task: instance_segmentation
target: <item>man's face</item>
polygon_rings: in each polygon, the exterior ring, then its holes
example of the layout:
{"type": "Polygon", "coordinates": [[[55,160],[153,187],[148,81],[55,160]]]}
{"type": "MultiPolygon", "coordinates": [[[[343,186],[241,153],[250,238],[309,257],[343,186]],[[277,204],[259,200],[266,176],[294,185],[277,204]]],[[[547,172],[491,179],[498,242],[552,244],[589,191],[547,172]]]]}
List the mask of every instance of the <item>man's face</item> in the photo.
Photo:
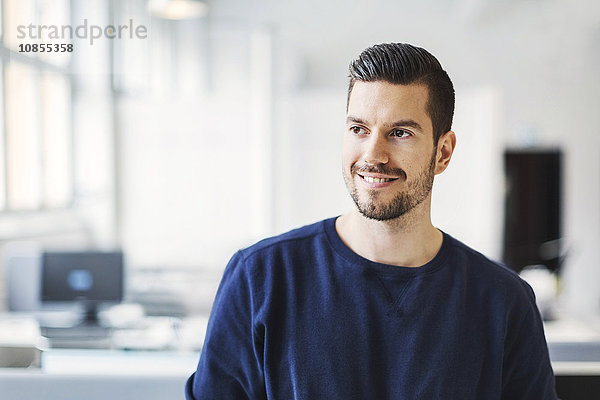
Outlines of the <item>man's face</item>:
{"type": "Polygon", "coordinates": [[[346,185],[359,211],[368,218],[379,220],[388,220],[400,217],[411,210],[429,197],[432,187],[436,164],[436,147],[434,146],[432,122],[426,111],[428,96],[428,88],[422,85],[397,85],[382,81],[370,82],[356,81],[349,99],[345,134],[343,144],[343,174],[346,185]]]}

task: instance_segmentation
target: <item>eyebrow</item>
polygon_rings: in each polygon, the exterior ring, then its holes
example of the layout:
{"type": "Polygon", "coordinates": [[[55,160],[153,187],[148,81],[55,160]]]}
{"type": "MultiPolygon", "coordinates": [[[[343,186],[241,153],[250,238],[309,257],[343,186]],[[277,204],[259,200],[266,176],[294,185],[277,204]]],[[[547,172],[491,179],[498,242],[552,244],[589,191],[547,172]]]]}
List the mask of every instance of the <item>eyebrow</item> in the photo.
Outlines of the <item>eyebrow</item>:
{"type": "MultiPolygon", "coordinates": [[[[389,128],[401,126],[414,128],[420,131],[424,131],[420,124],[416,121],[411,119],[403,119],[390,123],[383,123],[384,128],[389,128]]],[[[356,123],[368,126],[369,125],[367,122],[360,118],[352,116],[347,116],[346,120],[346,124],[351,123],[356,123]]]]}

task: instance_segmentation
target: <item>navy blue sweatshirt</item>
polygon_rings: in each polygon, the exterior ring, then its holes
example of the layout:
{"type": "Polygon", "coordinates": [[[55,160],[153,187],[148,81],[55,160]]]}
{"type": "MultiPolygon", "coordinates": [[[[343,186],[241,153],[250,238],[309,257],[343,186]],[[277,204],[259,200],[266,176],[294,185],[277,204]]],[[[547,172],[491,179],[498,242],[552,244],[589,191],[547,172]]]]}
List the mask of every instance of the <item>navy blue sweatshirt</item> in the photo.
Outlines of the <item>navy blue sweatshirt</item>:
{"type": "Polygon", "coordinates": [[[370,261],[356,254],[342,242],[335,229],[335,217],[258,243],[235,254],[226,269],[214,303],[197,372],[188,379],[186,390],[187,399],[329,399],[459,399],[556,399],[553,376],[542,326],[531,288],[515,274],[446,234],[439,252],[429,263],[417,268],[398,267],[370,261]]]}

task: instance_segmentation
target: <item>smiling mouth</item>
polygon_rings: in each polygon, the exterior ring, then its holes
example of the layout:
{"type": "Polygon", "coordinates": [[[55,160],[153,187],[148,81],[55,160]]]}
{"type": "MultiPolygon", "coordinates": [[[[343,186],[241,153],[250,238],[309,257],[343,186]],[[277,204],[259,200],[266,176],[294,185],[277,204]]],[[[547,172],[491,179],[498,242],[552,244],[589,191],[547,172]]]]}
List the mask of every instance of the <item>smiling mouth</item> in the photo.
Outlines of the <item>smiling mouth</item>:
{"type": "Polygon", "coordinates": [[[379,178],[375,177],[365,176],[359,174],[360,177],[364,180],[369,183],[382,183],[389,182],[399,179],[397,178],[379,178]]]}

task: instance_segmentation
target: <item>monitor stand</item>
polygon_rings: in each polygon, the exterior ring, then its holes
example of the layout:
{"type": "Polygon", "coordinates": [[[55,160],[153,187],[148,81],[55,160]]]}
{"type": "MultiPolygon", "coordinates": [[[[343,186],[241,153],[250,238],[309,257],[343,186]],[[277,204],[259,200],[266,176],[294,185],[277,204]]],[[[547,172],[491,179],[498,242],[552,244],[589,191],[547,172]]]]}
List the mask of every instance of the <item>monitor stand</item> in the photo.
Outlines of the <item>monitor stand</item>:
{"type": "Polygon", "coordinates": [[[98,318],[98,302],[87,302],[83,304],[84,310],[83,317],[79,325],[82,326],[89,326],[93,327],[94,326],[99,327],[101,326],[100,322],[98,318]]]}
{"type": "Polygon", "coordinates": [[[68,328],[42,328],[42,335],[46,337],[50,340],[51,347],[58,348],[110,348],[111,344],[111,336],[112,330],[101,325],[98,318],[98,302],[87,302],[83,304],[84,309],[84,313],[80,323],[68,328]]]}

